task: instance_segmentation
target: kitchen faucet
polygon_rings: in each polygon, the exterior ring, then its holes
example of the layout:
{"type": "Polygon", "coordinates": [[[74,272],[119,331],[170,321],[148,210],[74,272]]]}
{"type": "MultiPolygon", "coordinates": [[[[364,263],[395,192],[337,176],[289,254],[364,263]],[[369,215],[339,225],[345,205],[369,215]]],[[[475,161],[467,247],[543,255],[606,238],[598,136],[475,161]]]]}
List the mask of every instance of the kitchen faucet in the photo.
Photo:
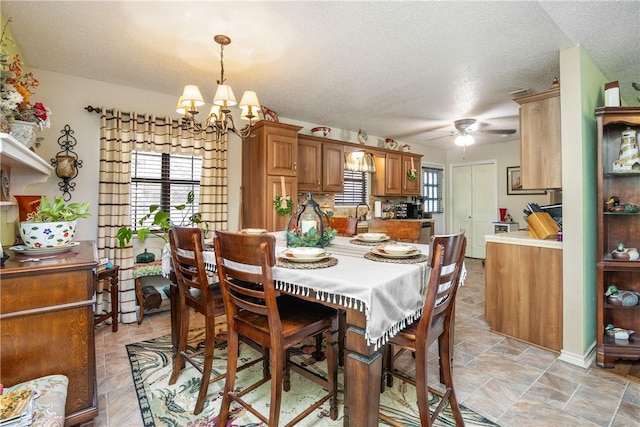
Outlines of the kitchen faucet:
{"type": "Polygon", "coordinates": [[[368,204],[364,203],[360,203],[356,206],[355,213],[356,219],[359,221],[366,221],[367,219],[367,213],[369,212],[369,208],[368,204]],[[360,216],[358,216],[358,211],[360,207],[360,206],[364,206],[368,209],[367,210],[364,215],[360,216]]]}

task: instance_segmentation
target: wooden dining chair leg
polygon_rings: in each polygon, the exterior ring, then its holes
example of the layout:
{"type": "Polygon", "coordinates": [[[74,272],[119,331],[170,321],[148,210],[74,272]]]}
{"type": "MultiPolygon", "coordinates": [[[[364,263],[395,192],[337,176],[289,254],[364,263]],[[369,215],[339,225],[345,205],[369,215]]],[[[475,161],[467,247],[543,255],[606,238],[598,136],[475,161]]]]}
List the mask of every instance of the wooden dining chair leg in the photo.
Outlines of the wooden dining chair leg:
{"type": "MultiPolygon", "coordinates": [[[[328,330],[324,331],[326,346],[327,376],[329,390],[337,390],[337,375],[338,351],[339,345],[338,347],[339,337],[336,341],[335,335],[335,331],[328,330]]],[[[330,419],[336,419],[338,414],[338,405],[337,392],[332,395],[330,399],[330,419]]]]}
{"type": "Polygon", "coordinates": [[[338,310],[338,366],[344,367],[345,348],[346,326],[346,310],[338,310]]]}
{"type": "Polygon", "coordinates": [[[215,326],[207,324],[205,328],[205,350],[202,371],[201,384],[200,384],[198,396],[194,410],[194,415],[198,415],[203,409],[206,398],[208,387],[211,380],[211,377],[213,361],[215,345],[215,326]]]}
{"type": "Polygon", "coordinates": [[[449,340],[454,336],[446,331],[442,335],[441,345],[439,344],[439,349],[441,364],[441,369],[443,377],[442,382],[449,393],[449,404],[457,426],[464,426],[464,422],[457,399],[453,382],[452,367],[453,369],[452,354],[453,354],[452,349],[453,342],[449,340]]]}
{"type": "Polygon", "coordinates": [[[225,427],[228,419],[231,401],[230,392],[231,394],[234,390],[237,369],[238,351],[239,347],[238,336],[237,332],[230,330],[227,333],[227,343],[228,347],[227,362],[227,368],[224,391],[223,397],[218,418],[217,427],[225,427]]]}
{"type": "MultiPolygon", "coordinates": [[[[288,348],[284,353],[284,360],[283,365],[284,363],[283,374],[283,390],[287,392],[290,391],[290,366],[289,362],[290,358],[290,351],[288,348]]],[[[320,338],[322,339],[322,337],[320,334],[320,338]]]]}
{"type": "Polygon", "coordinates": [[[284,352],[279,352],[273,349],[272,348],[271,355],[271,394],[269,419],[270,425],[276,426],[279,425],[280,410],[282,398],[283,386],[283,373],[285,365],[283,358],[284,352]]]}
{"type": "Polygon", "coordinates": [[[180,333],[178,346],[173,363],[173,370],[169,381],[169,385],[175,384],[179,375],[185,364],[185,355],[189,330],[189,313],[186,304],[182,303],[181,306],[181,313],[186,313],[186,315],[181,316],[179,323],[180,333]]]}
{"type": "Polygon", "coordinates": [[[316,342],[316,349],[313,355],[316,361],[320,361],[322,360],[323,352],[323,336],[321,333],[315,336],[316,342]]]}

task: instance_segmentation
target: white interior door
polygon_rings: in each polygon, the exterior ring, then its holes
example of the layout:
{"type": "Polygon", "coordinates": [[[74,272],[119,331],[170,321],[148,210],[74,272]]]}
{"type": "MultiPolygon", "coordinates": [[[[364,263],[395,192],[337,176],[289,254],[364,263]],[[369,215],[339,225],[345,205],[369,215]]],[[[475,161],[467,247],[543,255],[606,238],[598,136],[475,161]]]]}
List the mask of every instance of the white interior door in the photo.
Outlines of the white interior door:
{"type": "Polygon", "coordinates": [[[454,166],[452,172],[452,196],[453,232],[464,228],[467,238],[467,249],[466,256],[484,259],[486,254],[484,235],[493,233],[492,222],[496,219],[497,205],[497,167],[494,161],[489,163],[454,166]]]}

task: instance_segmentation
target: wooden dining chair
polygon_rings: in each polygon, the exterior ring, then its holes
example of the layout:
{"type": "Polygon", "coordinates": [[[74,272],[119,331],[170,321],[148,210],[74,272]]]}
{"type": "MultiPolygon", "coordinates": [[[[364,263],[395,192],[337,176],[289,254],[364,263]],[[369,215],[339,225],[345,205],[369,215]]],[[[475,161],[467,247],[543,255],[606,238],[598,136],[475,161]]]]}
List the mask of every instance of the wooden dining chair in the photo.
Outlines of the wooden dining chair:
{"type": "Polygon", "coordinates": [[[326,401],[330,400],[330,416],[334,421],[337,417],[337,347],[335,335],[337,328],[336,310],[326,306],[281,294],[275,288],[272,271],[275,261],[275,236],[267,234],[254,235],[217,231],[214,242],[219,279],[227,315],[228,341],[227,375],[218,423],[219,427],[226,426],[231,400],[235,401],[270,427],[279,425],[282,391],[290,389],[289,374],[290,369],[321,385],[329,391],[286,425],[290,426],[299,422],[326,401]],[[241,335],[270,349],[270,377],[261,379],[250,385],[243,385],[241,389],[235,386],[238,343],[241,335]],[[326,348],[327,378],[321,378],[289,360],[288,350],[306,338],[314,336],[324,332],[326,348]],[[244,400],[243,395],[271,380],[269,418],[260,413],[244,400]]]}
{"type": "Polygon", "coordinates": [[[332,229],[336,230],[338,235],[345,236],[352,236],[356,235],[357,231],[357,218],[351,217],[335,217],[331,216],[329,222],[332,229]]]}
{"type": "MultiPolygon", "coordinates": [[[[466,239],[463,231],[458,234],[433,236],[431,245],[432,253],[430,264],[431,268],[422,316],[392,337],[383,350],[383,363],[388,387],[392,386],[394,376],[416,386],[418,408],[422,427],[432,426],[439,412],[449,403],[457,426],[462,427],[464,423],[454,388],[452,372],[453,346],[453,334],[455,307],[455,300],[463,267],[466,239]],[[440,392],[428,386],[427,373],[428,347],[437,339],[440,367],[440,381],[445,385],[445,392],[440,392]],[[415,353],[415,378],[404,373],[393,368],[393,361],[406,349],[415,353]],[[431,415],[429,407],[429,391],[441,397],[441,400],[431,415]],[[399,348],[397,354],[394,348],[399,348]]],[[[384,414],[379,414],[382,420],[392,425],[401,425],[384,414]]]]}
{"type": "Polygon", "coordinates": [[[179,323],[180,332],[177,353],[174,360],[172,374],[169,381],[170,386],[175,383],[186,361],[195,367],[202,375],[197,399],[194,411],[195,415],[199,414],[203,408],[209,383],[223,379],[225,375],[219,375],[210,380],[215,346],[215,331],[216,319],[224,323],[224,304],[220,288],[217,283],[210,284],[203,258],[204,242],[201,229],[196,227],[172,227],[169,232],[169,241],[173,266],[177,280],[180,318],[179,323]],[[193,352],[188,351],[187,342],[190,316],[189,307],[205,317],[205,333],[204,348],[193,352]],[[199,363],[195,358],[204,354],[203,363],[199,363]]]}
{"type": "Polygon", "coordinates": [[[422,225],[420,221],[410,220],[391,220],[373,219],[368,221],[368,232],[384,233],[394,240],[412,243],[417,243],[420,237],[420,233],[422,225]]]}

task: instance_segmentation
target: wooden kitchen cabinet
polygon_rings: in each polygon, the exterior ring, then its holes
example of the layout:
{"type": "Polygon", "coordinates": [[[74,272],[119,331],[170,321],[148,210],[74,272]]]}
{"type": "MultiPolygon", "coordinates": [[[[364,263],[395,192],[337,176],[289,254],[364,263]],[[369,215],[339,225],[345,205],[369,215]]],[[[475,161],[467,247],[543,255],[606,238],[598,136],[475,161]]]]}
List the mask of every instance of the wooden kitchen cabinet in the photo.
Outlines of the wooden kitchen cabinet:
{"type": "MultiPolygon", "coordinates": [[[[640,292],[640,259],[635,261],[614,259],[612,254],[620,242],[627,248],[640,248],[640,213],[628,212],[611,212],[604,203],[613,196],[617,196],[621,204],[628,203],[638,204],[640,200],[640,170],[614,170],[613,164],[620,156],[623,130],[634,129],[640,136],[640,107],[602,107],[596,109],[598,154],[597,167],[597,200],[598,205],[597,224],[597,265],[596,298],[597,302],[596,351],[596,363],[602,367],[612,367],[617,359],[639,360],[640,354],[640,305],[630,306],[623,306],[612,304],[605,295],[609,286],[614,285],[621,291],[640,292]],[[614,338],[605,334],[605,328],[609,323],[618,328],[629,329],[636,331],[628,340],[614,338]]],[[[627,152],[624,157],[631,157],[627,152]]]]}
{"type": "Polygon", "coordinates": [[[561,242],[540,242],[540,245],[557,245],[558,248],[538,246],[534,239],[528,238],[525,231],[487,236],[485,268],[485,316],[492,330],[554,351],[560,351],[562,347],[563,320],[562,251],[561,242]],[[515,243],[499,242],[500,236],[513,235],[521,232],[524,244],[515,243]],[[490,237],[498,241],[489,241],[490,237]]]}
{"type": "Polygon", "coordinates": [[[287,193],[294,202],[294,211],[296,207],[298,189],[297,180],[298,146],[298,132],[302,127],[283,123],[263,121],[257,123],[248,138],[243,139],[242,160],[242,185],[241,189],[242,211],[242,228],[262,228],[271,231],[278,231],[283,230],[284,226],[280,227],[282,219],[277,217],[273,203],[276,194],[281,195],[280,185],[281,177],[285,178],[287,193]]]}
{"type": "Polygon", "coordinates": [[[344,149],[342,145],[325,142],[324,141],[322,149],[322,171],[323,173],[322,186],[323,191],[328,192],[342,193],[344,190],[344,149]]]}
{"type": "Polygon", "coordinates": [[[402,195],[415,195],[419,196],[421,188],[420,189],[421,167],[420,158],[415,158],[411,156],[402,155],[402,160],[403,164],[402,179],[402,195]],[[411,181],[408,174],[411,169],[415,169],[416,173],[416,179],[411,181]]]}
{"type": "Polygon", "coordinates": [[[0,271],[0,364],[1,368],[0,381],[7,387],[25,381],[52,374],[62,374],[68,377],[69,383],[66,404],[66,418],[65,425],[90,424],[98,414],[97,398],[93,309],[94,302],[97,259],[97,251],[93,242],[83,241],[72,253],[60,254],[57,258],[44,260],[36,263],[20,263],[18,254],[8,250],[10,257],[0,271]]]}
{"type": "Polygon", "coordinates": [[[558,88],[544,92],[514,99],[520,106],[521,163],[521,176],[523,189],[539,189],[562,188],[561,174],[562,170],[561,140],[560,89],[558,88]]]}
{"type": "Polygon", "coordinates": [[[374,158],[376,166],[376,173],[372,175],[372,195],[377,196],[406,195],[420,195],[421,155],[409,155],[398,152],[387,152],[382,155],[376,154],[374,158]],[[408,180],[407,172],[411,167],[411,159],[413,159],[414,166],[418,175],[415,181],[408,180]]]}
{"type": "Polygon", "coordinates": [[[344,191],[344,145],[341,143],[334,143],[321,138],[305,135],[299,135],[298,140],[298,191],[324,192],[331,193],[340,193],[344,191]]]}

